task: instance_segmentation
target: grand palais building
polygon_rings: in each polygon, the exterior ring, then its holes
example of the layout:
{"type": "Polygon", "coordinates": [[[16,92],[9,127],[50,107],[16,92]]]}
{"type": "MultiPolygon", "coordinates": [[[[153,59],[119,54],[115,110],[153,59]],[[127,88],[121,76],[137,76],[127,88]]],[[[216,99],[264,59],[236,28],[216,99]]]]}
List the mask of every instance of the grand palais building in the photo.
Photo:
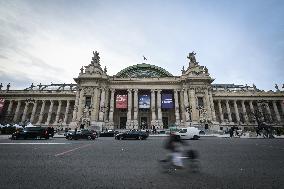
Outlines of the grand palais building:
{"type": "Polygon", "coordinates": [[[211,84],[214,80],[210,75],[207,68],[196,61],[194,52],[188,54],[189,63],[182,68],[180,76],[174,76],[163,68],[145,63],[130,66],[120,71],[116,75],[108,76],[106,68],[101,68],[99,53],[95,51],[90,64],[81,68],[79,75],[74,79],[77,84],[68,84],[34,85],[22,90],[11,90],[9,85],[3,87],[1,83],[0,98],[0,124],[23,124],[30,122],[34,125],[50,126],[62,128],[69,127],[86,127],[99,126],[104,129],[150,129],[154,127],[160,129],[173,126],[184,127],[192,125],[214,130],[220,130],[233,125],[244,128],[253,127],[257,125],[256,113],[259,119],[270,125],[280,127],[284,126],[284,91],[279,91],[277,84],[274,91],[263,91],[254,86],[227,84],[211,84]]]}

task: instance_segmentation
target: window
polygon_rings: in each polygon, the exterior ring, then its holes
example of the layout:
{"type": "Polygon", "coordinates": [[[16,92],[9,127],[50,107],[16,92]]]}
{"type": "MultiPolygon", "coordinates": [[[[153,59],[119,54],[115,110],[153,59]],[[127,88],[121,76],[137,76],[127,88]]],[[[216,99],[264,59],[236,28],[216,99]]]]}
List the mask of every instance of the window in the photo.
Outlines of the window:
{"type": "Polygon", "coordinates": [[[91,97],[86,97],[85,102],[85,107],[89,107],[90,109],[91,105],[91,97]]]}
{"type": "Polygon", "coordinates": [[[198,107],[204,107],[203,97],[198,97],[198,107]]]}

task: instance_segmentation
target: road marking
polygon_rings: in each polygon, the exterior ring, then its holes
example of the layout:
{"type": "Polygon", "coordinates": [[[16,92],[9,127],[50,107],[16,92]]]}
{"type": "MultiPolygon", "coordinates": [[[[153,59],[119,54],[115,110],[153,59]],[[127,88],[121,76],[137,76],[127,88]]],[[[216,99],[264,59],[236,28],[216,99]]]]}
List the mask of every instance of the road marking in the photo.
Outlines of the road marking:
{"type": "Polygon", "coordinates": [[[87,147],[91,145],[94,145],[92,144],[87,144],[82,146],[69,150],[65,151],[61,153],[55,154],[54,156],[56,157],[67,154],[68,153],[72,152],[79,149],[87,147]]]}
{"type": "Polygon", "coordinates": [[[28,144],[35,145],[45,145],[43,144],[48,145],[63,144],[71,144],[69,143],[0,143],[0,145],[30,145],[28,144]]]}

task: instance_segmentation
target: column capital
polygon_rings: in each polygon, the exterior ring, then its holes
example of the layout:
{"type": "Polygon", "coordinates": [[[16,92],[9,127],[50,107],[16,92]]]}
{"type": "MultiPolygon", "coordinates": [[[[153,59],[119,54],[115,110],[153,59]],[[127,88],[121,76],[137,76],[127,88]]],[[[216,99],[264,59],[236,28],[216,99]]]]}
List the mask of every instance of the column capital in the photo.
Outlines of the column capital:
{"type": "Polygon", "coordinates": [[[131,93],[132,91],[132,89],[127,89],[128,93],[131,93]]]}
{"type": "Polygon", "coordinates": [[[151,89],[151,91],[152,93],[156,91],[156,89],[151,89]]]}
{"type": "Polygon", "coordinates": [[[133,89],[133,90],[136,94],[138,91],[137,87],[136,89],[133,89]]]}
{"type": "Polygon", "coordinates": [[[111,88],[110,90],[113,94],[115,91],[115,89],[111,88]]]}

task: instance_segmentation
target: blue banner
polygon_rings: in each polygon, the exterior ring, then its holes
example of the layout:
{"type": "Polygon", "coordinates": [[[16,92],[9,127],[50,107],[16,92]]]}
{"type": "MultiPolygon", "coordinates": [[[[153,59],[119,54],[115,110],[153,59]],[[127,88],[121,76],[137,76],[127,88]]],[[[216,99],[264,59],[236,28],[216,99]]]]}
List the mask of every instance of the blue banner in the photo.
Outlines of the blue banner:
{"type": "Polygon", "coordinates": [[[139,108],[147,109],[150,108],[150,95],[146,94],[144,95],[139,95],[139,108]]]}
{"type": "Polygon", "coordinates": [[[162,92],[161,96],[162,100],[161,105],[163,109],[170,109],[174,108],[173,97],[173,95],[171,94],[163,94],[162,92]]]}

